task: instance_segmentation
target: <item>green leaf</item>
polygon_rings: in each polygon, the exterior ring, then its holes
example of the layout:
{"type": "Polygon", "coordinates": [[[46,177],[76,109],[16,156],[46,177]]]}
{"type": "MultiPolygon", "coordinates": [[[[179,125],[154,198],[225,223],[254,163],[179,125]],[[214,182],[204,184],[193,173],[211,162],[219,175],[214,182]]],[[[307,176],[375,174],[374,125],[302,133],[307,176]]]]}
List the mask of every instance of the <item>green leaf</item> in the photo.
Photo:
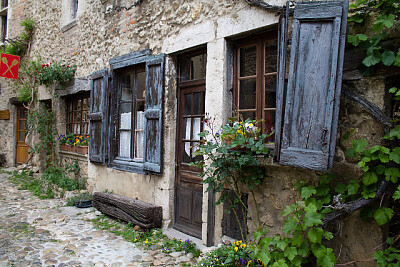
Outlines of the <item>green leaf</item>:
{"type": "Polygon", "coordinates": [[[350,182],[347,187],[347,191],[349,195],[352,195],[357,193],[360,186],[358,180],[354,180],[350,181],[350,182]]]}
{"type": "Polygon", "coordinates": [[[394,65],[400,67],[400,49],[399,49],[396,55],[395,62],[394,60],[394,65]]]}
{"type": "Polygon", "coordinates": [[[389,156],[389,159],[397,163],[398,164],[400,164],[400,147],[397,147],[393,149],[389,156]]]}
{"type": "Polygon", "coordinates": [[[311,227],[315,225],[319,225],[322,224],[322,220],[323,215],[316,212],[316,207],[314,204],[310,204],[304,208],[306,212],[304,218],[304,225],[307,227],[311,227]]]}
{"type": "Polygon", "coordinates": [[[393,209],[381,207],[377,209],[374,214],[374,218],[378,224],[378,225],[382,225],[385,224],[390,221],[394,213],[393,209]]]}
{"type": "Polygon", "coordinates": [[[353,140],[353,149],[354,149],[356,153],[358,153],[362,152],[367,145],[368,145],[368,141],[364,138],[363,138],[359,140],[353,140]]]}
{"type": "Polygon", "coordinates": [[[386,170],[388,168],[384,165],[380,164],[378,165],[374,168],[375,172],[379,175],[383,174],[386,170]]]}
{"type": "Polygon", "coordinates": [[[347,156],[345,157],[352,158],[356,157],[356,153],[354,149],[355,148],[349,148],[348,150],[347,148],[345,155],[347,156]]]}
{"type": "Polygon", "coordinates": [[[324,247],[319,250],[318,251],[317,255],[315,255],[317,258],[317,262],[319,266],[329,267],[333,267],[336,263],[336,258],[334,253],[333,252],[332,248],[328,248],[324,247]]]}
{"type": "Polygon", "coordinates": [[[335,186],[335,192],[337,192],[341,194],[344,194],[347,188],[347,186],[345,184],[339,183],[335,186]]]}
{"type": "Polygon", "coordinates": [[[397,168],[392,167],[387,169],[386,169],[385,173],[385,177],[386,181],[392,181],[393,183],[397,183],[398,181],[398,177],[400,177],[400,170],[397,168]]]}
{"type": "Polygon", "coordinates": [[[296,234],[298,235],[294,235],[294,236],[291,240],[291,244],[297,247],[299,247],[302,243],[302,241],[303,239],[301,234],[296,234]]]}
{"type": "Polygon", "coordinates": [[[395,61],[395,55],[393,51],[390,51],[389,50],[385,51],[382,55],[382,61],[384,65],[388,66],[392,65],[395,61]]]}
{"type": "Polygon", "coordinates": [[[291,218],[290,218],[286,220],[285,221],[284,225],[282,229],[283,232],[285,233],[289,233],[297,228],[299,222],[298,222],[297,218],[293,217],[291,218]]]}
{"type": "Polygon", "coordinates": [[[287,205],[284,210],[281,214],[283,216],[287,216],[292,213],[295,209],[296,208],[292,205],[287,205]]]}
{"type": "Polygon", "coordinates": [[[270,266],[274,267],[288,267],[288,266],[285,261],[284,259],[280,259],[279,261],[275,262],[270,266]]]}
{"type": "Polygon", "coordinates": [[[400,198],[400,186],[398,186],[397,190],[394,192],[393,197],[394,200],[399,200],[400,198]]]}
{"type": "Polygon", "coordinates": [[[312,228],[308,231],[307,235],[309,239],[312,243],[321,243],[322,241],[322,237],[324,233],[324,231],[320,228],[312,228]]]}
{"type": "Polygon", "coordinates": [[[400,125],[396,125],[395,128],[391,129],[390,131],[385,134],[383,138],[385,139],[392,140],[395,138],[399,139],[400,141],[400,125]]]}
{"type": "Polygon", "coordinates": [[[294,259],[297,254],[297,249],[294,247],[287,247],[284,252],[284,256],[288,258],[291,262],[294,259]]]}
{"type": "Polygon", "coordinates": [[[364,174],[362,178],[363,180],[364,185],[368,185],[366,186],[376,183],[378,181],[378,177],[376,173],[371,171],[369,171],[364,174]]]}
{"type": "Polygon", "coordinates": [[[324,235],[325,239],[329,240],[333,239],[334,236],[333,235],[331,232],[326,231],[325,233],[324,231],[324,235]]]}
{"type": "Polygon", "coordinates": [[[286,247],[287,246],[287,242],[284,242],[286,241],[281,239],[277,241],[277,247],[283,251],[286,247]]]}
{"type": "Polygon", "coordinates": [[[362,62],[365,66],[370,67],[377,64],[381,61],[381,57],[377,55],[373,54],[372,55],[368,55],[367,58],[366,56],[362,62]]]}
{"type": "Polygon", "coordinates": [[[306,200],[312,195],[316,193],[316,189],[315,188],[311,186],[309,186],[301,188],[301,196],[306,200]]]}
{"type": "Polygon", "coordinates": [[[373,31],[375,31],[379,32],[383,30],[383,27],[389,28],[393,26],[394,20],[394,15],[392,14],[387,15],[381,14],[376,20],[373,25],[373,31]]]}
{"type": "Polygon", "coordinates": [[[395,87],[393,87],[389,89],[389,92],[392,93],[396,93],[397,92],[397,88],[395,87]]]}
{"type": "Polygon", "coordinates": [[[267,266],[271,259],[269,250],[268,249],[265,249],[261,250],[257,253],[256,254],[257,258],[261,260],[263,263],[263,264],[267,266]]]}

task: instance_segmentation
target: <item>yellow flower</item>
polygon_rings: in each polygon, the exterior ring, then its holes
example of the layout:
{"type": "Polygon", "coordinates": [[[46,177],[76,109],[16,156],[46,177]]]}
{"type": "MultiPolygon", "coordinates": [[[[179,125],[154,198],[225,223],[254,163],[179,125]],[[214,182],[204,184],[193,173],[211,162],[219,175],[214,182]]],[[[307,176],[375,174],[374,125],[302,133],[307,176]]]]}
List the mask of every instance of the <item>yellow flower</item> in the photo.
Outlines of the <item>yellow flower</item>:
{"type": "Polygon", "coordinates": [[[249,260],[247,264],[248,267],[252,261],[253,260],[249,260]]]}
{"type": "Polygon", "coordinates": [[[145,242],[146,245],[148,243],[148,239],[146,239],[145,242]]]}
{"type": "Polygon", "coordinates": [[[236,247],[234,249],[236,253],[238,251],[238,247],[236,247]]]}
{"type": "Polygon", "coordinates": [[[243,244],[239,246],[241,247],[239,248],[244,249],[246,246],[246,244],[243,244]]]}
{"type": "Polygon", "coordinates": [[[237,130],[237,131],[239,134],[243,134],[243,133],[241,130],[237,130]]]}
{"type": "Polygon", "coordinates": [[[136,239],[135,237],[134,242],[137,242],[137,238],[136,239]]]}

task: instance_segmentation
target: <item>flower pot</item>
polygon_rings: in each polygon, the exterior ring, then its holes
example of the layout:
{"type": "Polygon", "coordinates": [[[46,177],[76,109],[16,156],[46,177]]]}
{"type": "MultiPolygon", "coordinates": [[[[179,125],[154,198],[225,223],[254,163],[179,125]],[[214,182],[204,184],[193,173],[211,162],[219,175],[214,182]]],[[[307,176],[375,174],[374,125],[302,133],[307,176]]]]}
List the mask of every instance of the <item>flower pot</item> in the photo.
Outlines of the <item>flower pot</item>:
{"type": "Polygon", "coordinates": [[[85,155],[88,154],[88,146],[78,146],[80,147],[75,147],[75,152],[79,154],[85,155]]]}
{"type": "Polygon", "coordinates": [[[75,205],[76,207],[81,208],[87,208],[92,206],[92,200],[82,200],[78,201],[75,205]]]}
{"type": "Polygon", "coordinates": [[[60,148],[63,152],[64,151],[74,152],[75,150],[73,146],[71,148],[71,145],[64,144],[60,144],[60,148]]]}

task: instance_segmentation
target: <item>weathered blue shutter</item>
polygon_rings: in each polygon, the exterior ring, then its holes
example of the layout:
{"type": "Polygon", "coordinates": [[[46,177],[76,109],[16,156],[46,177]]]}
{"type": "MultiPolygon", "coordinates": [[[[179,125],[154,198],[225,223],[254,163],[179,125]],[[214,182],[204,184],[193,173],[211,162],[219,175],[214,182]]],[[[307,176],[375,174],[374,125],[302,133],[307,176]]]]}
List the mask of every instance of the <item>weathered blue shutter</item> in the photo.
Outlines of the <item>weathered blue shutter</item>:
{"type": "Polygon", "coordinates": [[[107,106],[108,84],[108,73],[107,69],[103,69],[92,74],[90,82],[90,115],[89,113],[90,129],[89,156],[89,160],[92,162],[104,164],[106,159],[106,143],[107,121],[107,106]]]}
{"type": "MultiPolygon", "coordinates": [[[[341,84],[348,2],[317,2],[297,3],[294,14],[288,83],[284,109],[284,119],[278,160],[282,164],[319,170],[324,170],[332,166],[334,154],[337,130],[341,84]]],[[[285,73],[280,73],[281,78],[285,73]]],[[[276,124],[277,128],[282,126],[276,124]]]]}
{"type": "Polygon", "coordinates": [[[156,173],[161,173],[162,163],[162,112],[163,102],[164,82],[165,54],[150,57],[146,62],[146,81],[145,104],[145,127],[144,132],[145,136],[144,141],[144,170],[156,173]]]}

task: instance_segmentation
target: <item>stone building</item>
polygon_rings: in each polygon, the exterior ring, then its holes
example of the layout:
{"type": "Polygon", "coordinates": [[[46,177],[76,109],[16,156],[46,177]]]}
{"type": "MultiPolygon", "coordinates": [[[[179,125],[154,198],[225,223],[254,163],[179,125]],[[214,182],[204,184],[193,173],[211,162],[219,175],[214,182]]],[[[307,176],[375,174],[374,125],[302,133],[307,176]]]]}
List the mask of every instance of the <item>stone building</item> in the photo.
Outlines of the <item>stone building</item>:
{"type": "MultiPolygon", "coordinates": [[[[57,113],[57,126],[59,134],[91,134],[91,143],[89,155],[57,150],[54,157],[61,162],[78,158],[91,192],[108,190],[118,194],[162,206],[164,227],[172,227],[202,239],[205,244],[211,245],[220,242],[224,231],[221,222],[224,215],[222,206],[214,206],[214,197],[206,193],[196,170],[187,164],[193,160],[192,149],[199,141],[198,133],[203,130],[202,121],[206,113],[222,126],[235,110],[243,116],[263,120],[263,131],[276,131],[278,149],[273,145],[275,157],[265,160],[264,164],[268,174],[257,193],[257,198],[263,215],[261,219],[271,230],[272,234],[280,232],[283,221],[281,214],[284,206],[292,200],[294,184],[300,179],[316,180],[323,170],[328,169],[346,181],[360,176],[361,172],[355,163],[347,160],[343,152],[352,144],[340,140],[350,128],[354,129],[354,138],[365,137],[372,143],[379,143],[384,130],[382,124],[360,105],[340,95],[344,40],[338,38],[346,23],[345,6],[334,6],[327,16],[317,10],[294,18],[301,40],[290,45],[301,51],[307,48],[307,31],[314,32],[317,37],[327,35],[309,48],[317,53],[310,57],[298,51],[299,65],[293,65],[282,48],[284,34],[279,9],[268,10],[259,6],[251,5],[244,0],[203,1],[171,0],[136,1],[130,0],[8,0],[8,5],[0,14],[6,14],[2,26],[9,39],[17,36],[21,30],[20,21],[30,16],[37,23],[26,58],[37,59],[47,62],[64,60],[77,65],[76,79],[63,91],[56,91],[60,98],[55,98],[44,88],[39,88],[38,99],[49,103],[57,113]],[[282,91],[285,87],[285,77],[294,91],[287,106],[282,91]],[[297,82],[313,88],[316,92],[308,93],[296,87],[297,82]],[[309,18],[329,21],[321,24],[306,23],[309,18]],[[303,142],[312,143],[310,151],[302,147],[303,142]],[[289,138],[296,130],[299,135],[298,141],[289,138]],[[328,87],[329,91],[319,91],[319,86],[328,87]],[[290,78],[296,70],[299,79],[290,78]],[[300,146],[291,148],[287,142],[300,146]],[[310,131],[306,136],[299,134],[310,131]]],[[[14,138],[24,125],[22,104],[15,99],[16,94],[11,82],[1,79],[0,84],[0,110],[9,110],[9,119],[0,121],[0,154],[4,155],[7,165],[18,164],[19,139],[14,138]]],[[[383,240],[384,234],[377,225],[365,223],[354,215],[346,221],[340,241],[346,248],[345,259],[360,259],[370,255],[373,248],[383,240]],[[359,232],[370,233],[363,237],[359,232]],[[357,245],[350,246],[357,239],[357,245]]],[[[364,79],[357,71],[356,65],[345,57],[343,83],[384,111],[387,106],[385,92],[394,80],[384,74],[364,79]]],[[[272,0],[269,5],[285,6],[284,0],[272,0]]]]}

